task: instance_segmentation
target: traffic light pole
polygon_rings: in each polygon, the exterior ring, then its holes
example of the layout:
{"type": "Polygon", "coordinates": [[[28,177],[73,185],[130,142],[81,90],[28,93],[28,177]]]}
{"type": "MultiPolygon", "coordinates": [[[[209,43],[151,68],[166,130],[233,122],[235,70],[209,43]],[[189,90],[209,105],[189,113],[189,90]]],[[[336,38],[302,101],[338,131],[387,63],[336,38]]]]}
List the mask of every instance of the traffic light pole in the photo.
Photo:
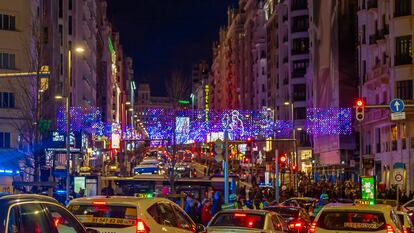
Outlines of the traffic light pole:
{"type": "Polygon", "coordinates": [[[225,204],[228,204],[229,202],[229,180],[228,157],[228,132],[229,131],[225,130],[224,137],[224,158],[225,156],[224,165],[224,198],[225,204]]]}
{"type": "Polygon", "coordinates": [[[279,172],[279,158],[278,154],[279,154],[277,149],[275,149],[275,199],[276,203],[279,203],[279,172]]]}

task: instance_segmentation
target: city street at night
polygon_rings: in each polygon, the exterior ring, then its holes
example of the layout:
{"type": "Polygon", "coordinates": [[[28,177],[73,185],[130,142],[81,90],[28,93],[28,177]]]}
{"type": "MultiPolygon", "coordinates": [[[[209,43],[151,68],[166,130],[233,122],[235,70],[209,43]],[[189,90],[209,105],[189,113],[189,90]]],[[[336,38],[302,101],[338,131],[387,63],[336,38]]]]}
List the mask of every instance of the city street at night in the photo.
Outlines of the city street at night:
{"type": "Polygon", "coordinates": [[[0,6],[0,183],[0,233],[239,233],[323,233],[358,232],[411,233],[414,229],[414,71],[412,39],[414,35],[414,0],[84,0],[2,0],[0,6]]]}

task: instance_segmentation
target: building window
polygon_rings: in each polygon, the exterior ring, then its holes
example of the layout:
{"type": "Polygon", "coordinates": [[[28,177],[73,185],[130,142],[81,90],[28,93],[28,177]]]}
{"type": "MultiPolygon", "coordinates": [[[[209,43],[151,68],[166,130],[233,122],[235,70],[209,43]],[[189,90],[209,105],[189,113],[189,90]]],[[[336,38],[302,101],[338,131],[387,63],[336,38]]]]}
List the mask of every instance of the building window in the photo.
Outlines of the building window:
{"type": "Polygon", "coordinates": [[[68,9],[71,10],[72,10],[72,3],[73,1],[72,0],[68,0],[68,9]]]}
{"type": "Polygon", "coordinates": [[[0,14],[0,30],[8,30],[15,31],[16,29],[16,20],[15,16],[3,14],[0,14]]]}
{"type": "Polygon", "coordinates": [[[0,53],[0,69],[12,69],[10,70],[16,69],[15,56],[15,54],[4,53],[0,53]]]}
{"type": "Polygon", "coordinates": [[[14,93],[6,92],[0,92],[0,108],[15,108],[15,98],[14,93]]]}
{"type": "Polygon", "coordinates": [[[306,85],[304,84],[297,84],[293,85],[293,97],[294,101],[305,101],[306,99],[306,85]]]}
{"type": "Polygon", "coordinates": [[[396,83],[396,87],[397,97],[404,100],[409,100],[413,99],[413,81],[411,80],[405,80],[401,81],[397,81],[396,83]]]}
{"type": "Polygon", "coordinates": [[[3,30],[15,30],[15,16],[8,15],[2,14],[0,14],[0,29],[3,30]]]}
{"type": "Polygon", "coordinates": [[[295,119],[306,119],[306,107],[297,107],[299,108],[295,108],[294,113],[295,111],[295,119]]]}
{"type": "Polygon", "coordinates": [[[63,0],[59,0],[59,5],[58,3],[59,7],[58,11],[60,12],[58,12],[59,18],[62,18],[63,16],[63,0]]]}
{"type": "Polygon", "coordinates": [[[307,30],[309,26],[309,21],[308,16],[296,16],[298,17],[293,17],[292,29],[292,32],[300,32],[307,31],[307,30]]]}
{"type": "Polygon", "coordinates": [[[412,0],[395,0],[395,7],[394,16],[397,17],[402,16],[406,16],[411,15],[411,4],[412,0]]]}
{"type": "Polygon", "coordinates": [[[412,63],[412,37],[410,36],[404,36],[400,37],[396,37],[395,42],[395,65],[413,64],[412,63]]]}
{"type": "Polygon", "coordinates": [[[72,35],[72,16],[69,16],[68,19],[68,34],[71,35],[72,35]]]}
{"type": "Polygon", "coordinates": [[[308,5],[307,7],[307,0],[293,0],[292,2],[291,9],[292,11],[296,10],[300,10],[307,9],[308,5]]]}
{"type": "Polygon", "coordinates": [[[299,54],[308,53],[309,51],[309,38],[297,38],[299,39],[294,39],[293,42],[292,55],[299,54]]]}
{"type": "Polygon", "coordinates": [[[293,78],[302,77],[305,75],[306,71],[307,68],[309,64],[309,60],[305,59],[306,60],[299,60],[293,61],[293,71],[292,76],[293,78]]]}
{"type": "Polygon", "coordinates": [[[8,148],[12,147],[10,145],[10,133],[8,132],[0,132],[0,148],[8,148]]]}
{"type": "Polygon", "coordinates": [[[59,24],[59,32],[60,46],[63,46],[63,25],[59,24]]]}

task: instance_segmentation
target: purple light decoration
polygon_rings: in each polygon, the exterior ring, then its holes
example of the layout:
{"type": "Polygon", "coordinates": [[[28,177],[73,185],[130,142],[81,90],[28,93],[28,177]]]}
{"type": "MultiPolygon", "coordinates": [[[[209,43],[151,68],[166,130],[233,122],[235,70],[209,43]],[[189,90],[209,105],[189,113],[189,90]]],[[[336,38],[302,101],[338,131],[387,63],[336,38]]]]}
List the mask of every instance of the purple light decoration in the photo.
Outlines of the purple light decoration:
{"type": "Polygon", "coordinates": [[[180,110],[175,112],[170,110],[162,109],[148,109],[144,114],[144,124],[147,130],[150,140],[170,139],[172,141],[174,130],[176,130],[176,143],[181,144],[188,141],[201,142],[205,142],[209,134],[215,132],[224,132],[227,128],[231,140],[243,140],[249,137],[256,137],[261,136],[265,138],[271,137],[276,138],[284,138],[291,137],[293,127],[291,122],[287,121],[274,121],[273,112],[266,110],[244,110],[208,111],[209,120],[207,125],[205,118],[207,113],[203,110],[180,110]],[[190,119],[190,130],[180,134],[180,125],[176,125],[176,117],[185,117],[190,119]]]}
{"type": "Polygon", "coordinates": [[[317,135],[321,136],[324,135],[350,135],[352,132],[351,118],[352,114],[351,108],[308,108],[307,111],[307,118],[305,124],[305,128],[308,134],[317,135]]]}
{"type": "MultiPolygon", "coordinates": [[[[90,108],[78,107],[70,107],[70,125],[71,131],[78,132],[83,131],[92,133],[96,131],[100,124],[101,118],[101,113],[99,109],[91,107],[90,108]]],[[[57,128],[61,133],[66,132],[66,111],[64,107],[59,107],[57,114],[57,128]]]]}

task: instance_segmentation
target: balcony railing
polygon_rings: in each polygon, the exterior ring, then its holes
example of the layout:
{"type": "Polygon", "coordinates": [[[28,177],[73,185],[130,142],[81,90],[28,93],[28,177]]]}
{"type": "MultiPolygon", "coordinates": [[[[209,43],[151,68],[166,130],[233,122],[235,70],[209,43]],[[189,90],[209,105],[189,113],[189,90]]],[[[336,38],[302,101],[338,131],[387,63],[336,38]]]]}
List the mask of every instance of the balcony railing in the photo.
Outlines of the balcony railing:
{"type": "Polygon", "coordinates": [[[306,73],[306,69],[297,69],[296,71],[295,69],[292,73],[292,77],[295,78],[303,77],[306,73]]]}
{"type": "Polygon", "coordinates": [[[407,54],[403,54],[405,55],[396,55],[394,61],[395,65],[397,66],[399,65],[412,64],[412,56],[407,54]]]}

